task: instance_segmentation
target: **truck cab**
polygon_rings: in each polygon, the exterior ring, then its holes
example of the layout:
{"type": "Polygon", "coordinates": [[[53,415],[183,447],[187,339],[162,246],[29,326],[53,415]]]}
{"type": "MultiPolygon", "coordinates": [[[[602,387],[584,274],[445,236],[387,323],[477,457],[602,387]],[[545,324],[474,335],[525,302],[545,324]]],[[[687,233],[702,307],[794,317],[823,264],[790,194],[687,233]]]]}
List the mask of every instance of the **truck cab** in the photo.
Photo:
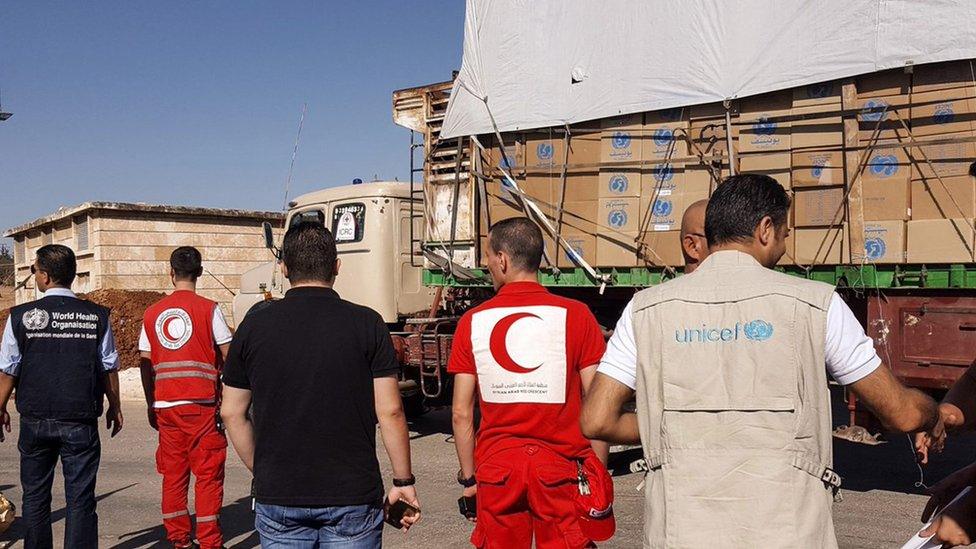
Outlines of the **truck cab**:
{"type": "MultiPolygon", "coordinates": [[[[421,312],[424,317],[430,308],[434,289],[422,285],[422,260],[414,255],[412,238],[418,240],[422,230],[421,201],[411,197],[409,184],[399,182],[377,181],[329,188],[301,195],[290,203],[285,222],[285,229],[303,221],[313,221],[325,224],[335,236],[340,264],[335,289],[343,299],[372,308],[380,314],[392,331],[401,330],[407,318],[421,312]]],[[[289,287],[269,249],[269,262],[242,274],[240,291],[233,301],[234,322],[238,324],[256,303],[282,297],[289,287]]],[[[276,239],[280,246],[280,234],[276,239]]]]}

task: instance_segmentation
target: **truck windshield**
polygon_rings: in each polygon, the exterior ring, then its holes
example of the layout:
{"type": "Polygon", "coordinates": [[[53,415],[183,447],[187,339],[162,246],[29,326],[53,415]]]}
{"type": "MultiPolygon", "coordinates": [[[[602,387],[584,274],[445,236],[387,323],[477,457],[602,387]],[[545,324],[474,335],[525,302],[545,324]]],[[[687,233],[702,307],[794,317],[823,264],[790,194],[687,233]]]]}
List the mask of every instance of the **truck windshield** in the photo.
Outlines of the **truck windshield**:
{"type": "Polygon", "coordinates": [[[294,214],[289,223],[289,229],[300,223],[308,221],[324,224],[325,218],[325,213],[321,210],[309,210],[294,214]]]}

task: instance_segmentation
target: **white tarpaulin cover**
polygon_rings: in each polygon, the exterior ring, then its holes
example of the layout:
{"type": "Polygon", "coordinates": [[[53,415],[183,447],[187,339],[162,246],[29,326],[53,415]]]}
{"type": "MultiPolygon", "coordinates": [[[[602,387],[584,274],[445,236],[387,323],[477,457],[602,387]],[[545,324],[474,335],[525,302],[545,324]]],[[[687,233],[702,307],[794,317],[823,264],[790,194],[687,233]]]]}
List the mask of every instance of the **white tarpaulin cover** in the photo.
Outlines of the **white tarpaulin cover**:
{"type": "Polygon", "coordinates": [[[489,109],[501,131],[557,126],[616,115],[721,101],[902,66],[976,57],[976,0],[467,0],[462,66],[453,91],[441,133],[444,138],[493,132],[489,109]]]}

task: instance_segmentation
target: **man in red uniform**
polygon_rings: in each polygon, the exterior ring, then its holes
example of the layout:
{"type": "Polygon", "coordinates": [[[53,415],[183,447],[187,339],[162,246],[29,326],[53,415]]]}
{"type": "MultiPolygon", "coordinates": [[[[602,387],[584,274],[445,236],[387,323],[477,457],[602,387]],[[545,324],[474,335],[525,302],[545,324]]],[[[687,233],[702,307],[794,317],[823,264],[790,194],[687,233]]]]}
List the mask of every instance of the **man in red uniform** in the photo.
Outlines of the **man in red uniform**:
{"type": "Polygon", "coordinates": [[[202,273],[201,253],[193,247],[179,247],[172,254],[170,260],[174,292],[148,308],[145,314],[139,345],[142,358],[141,372],[147,403],[150,424],[159,431],[159,444],[156,455],[157,469],[162,476],[162,516],[168,539],[175,547],[193,547],[187,499],[190,474],[195,476],[195,498],[197,535],[201,548],[218,548],[222,546],[222,536],[218,520],[223,498],[223,484],[227,442],[217,423],[218,370],[216,352],[226,355],[232,336],[218,304],[196,294],[196,281],[202,273]]]}
{"type": "Polygon", "coordinates": [[[587,390],[606,347],[602,332],[590,310],[583,303],[551,294],[536,281],[544,244],[540,229],[526,218],[515,218],[499,222],[491,228],[488,241],[488,267],[498,295],[463,315],[458,325],[447,370],[454,374],[453,429],[460,465],[458,480],[466,497],[477,495],[477,521],[470,541],[477,547],[528,548],[534,536],[538,548],[572,548],[592,546],[592,539],[606,539],[612,532],[612,518],[604,522],[604,536],[593,535],[589,521],[580,521],[574,503],[580,492],[580,462],[597,454],[605,462],[608,446],[585,439],[580,430],[581,395],[587,390]],[[475,442],[474,407],[476,396],[480,398],[481,421],[475,442]]]}

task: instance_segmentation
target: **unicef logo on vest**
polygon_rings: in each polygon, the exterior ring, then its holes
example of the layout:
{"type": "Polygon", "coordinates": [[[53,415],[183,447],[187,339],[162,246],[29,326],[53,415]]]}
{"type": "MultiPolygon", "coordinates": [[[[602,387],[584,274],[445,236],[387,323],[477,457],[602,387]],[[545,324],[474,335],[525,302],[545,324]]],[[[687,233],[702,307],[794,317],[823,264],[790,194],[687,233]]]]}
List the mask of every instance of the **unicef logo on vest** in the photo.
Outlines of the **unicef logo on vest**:
{"type": "Polygon", "coordinates": [[[25,312],[22,317],[22,324],[29,330],[42,330],[48,327],[50,318],[49,313],[42,309],[34,308],[25,312]]]}
{"type": "Polygon", "coordinates": [[[548,143],[540,143],[536,149],[537,158],[541,160],[548,160],[552,159],[554,151],[552,144],[548,143]]]}
{"type": "Polygon", "coordinates": [[[666,146],[670,144],[673,140],[673,130],[665,128],[656,130],[653,134],[653,142],[658,146],[666,146]]]}
{"type": "Polygon", "coordinates": [[[669,199],[659,198],[654,203],[653,208],[653,212],[654,216],[659,217],[667,217],[672,213],[673,209],[673,204],[669,199]]]}
{"type": "Polygon", "coordinates": [[[887,178],[891,177],[897,173],[899,168],[897,162],[897,157],[894,155],[875,155],[869,162],[869,169],[872,174],[881,178],[887,178]]]}
{"type": "Polygon", "coordinates": [[[155,324],[155,332],[161,345],[165,348],[171,350],[176,350],[182,347],[189,340],[192,335],[193,327],[189,314],[181,308],[171,308],[162,312],[157,318],[155,324]]]}
{"type": "Polygon", "coordinates": [[[763,320],[758,319],[753,321],[746,323],[743,330],[747,339],[755,341],[765,341],[771,338],[773,334],[773,325],[763,320]]]}
{"type": "Polygon", "coordinates": [[[608,183],[608,188],[612,193],[621,194],[627,191],[629,184],[628,178],[624,175],[620,174],[615,174],[610,179],[608,183]]]}
{"type": "Polygon", "coordinates": [[[878,121],[887,119],[887,110],[881,110],[889,105],[885,100],[868,100],[861,111],[861,117],[863,121],[878,121]]]}
{"type": "Polygon", "coordinates": [[[675,342],[686,344],[699,343],[732,343],[740,340],[740,335],[744,335],[747,340],[757,342],[764,342],[773,336],[774,328],[772,324],[761,319],[757,319],[746,323],[737,322],[731,327],[714,326],[710,327],[704,324],[696,328],[685,328],[675,330],[675,342]]]}
{"type": "Polygon", "coordinates": [[[933,119],[936,124],[947,124],[953,122],[955,118],[955,115],[953,107],[951,103],[945,103],[937,106],[934,113],[933,119]]]}
{"type": "Polygon", "coordinates": [[[615,149],[623,149],[629,147],[631,142],[631,137],[629,133],[625,132],[618,131],[613,133],[611,142],[611,146],[615,149]]]}
{"type": "Polygon", "coordinates": [[[758,119],[758,120],[753,126],[753,130],[757,135],[764,136],[773,135],[777,129],[777,124],[771,121],[765,116],[758,119]]]}
{"type": "Polygon", "coordinates": [[[877,260],[883,257],[886,253],[886,244],[884,239],[875,237],[877,238],[870,238],[865,240],[865,255],[868,260],[877,260]]]}
{"type": "Polygon", "coordinates": [[[609,212],[607,221],[609,226],[613,228],[619,228],[623,227],[627,224],[628,218],[627,211],[616,209],[609,212]]]}

